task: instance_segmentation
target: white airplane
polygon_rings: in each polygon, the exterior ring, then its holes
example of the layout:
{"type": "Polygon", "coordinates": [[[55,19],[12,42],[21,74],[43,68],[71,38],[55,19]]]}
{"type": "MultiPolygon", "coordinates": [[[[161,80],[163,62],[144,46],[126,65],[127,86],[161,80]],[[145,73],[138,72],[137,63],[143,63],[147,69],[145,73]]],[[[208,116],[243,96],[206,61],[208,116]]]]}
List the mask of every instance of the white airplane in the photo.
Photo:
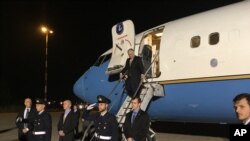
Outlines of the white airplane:
{"type": "Polygon", "coordinates": [[[132,47],[135,51],[136,55],[141,56],[145,67],[148,71],[147,76],[147,80],[144,84],[145,89],[141,92],[148,96],[142,98],[146,101],[142,106],[149,114],[152,120],[163,121],[186,122],[209,123],[218,123],[229,124],[238,122],[235,116],[232,99],[239,93],[250,93],[250,20],[249,16],[250,10],[250,1],[244,1],[218,8],[190,16],[165,23],[135,35],[133,22],[129,20],[119,23],[113,26],[112,31],[113,47],[101,55],[96,63],[84,73],[74,85],[74,92],[76,96],[90,103],[96,102],[96,96],[100,94],[108,96],[111,100],[111,112],[116,113],[118,118],[123,111],[127,96],[123,88],[124,83],[119,81],[119,73],[123,68],[128,57],[127,50],[132,47]]]}

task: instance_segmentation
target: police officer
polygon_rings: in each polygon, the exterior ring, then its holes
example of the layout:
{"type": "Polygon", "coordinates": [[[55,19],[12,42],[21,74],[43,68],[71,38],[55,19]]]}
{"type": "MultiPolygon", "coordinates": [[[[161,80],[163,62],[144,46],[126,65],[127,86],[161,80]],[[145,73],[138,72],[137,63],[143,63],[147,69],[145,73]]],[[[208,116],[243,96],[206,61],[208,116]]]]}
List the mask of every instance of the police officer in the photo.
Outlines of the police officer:
{"type": "Polygon", "coordinates": [[[95,103],[88,106],[84,113],[83,114],[84,119],[92,121],[94,121],[95,130],[94,137],[94,141],[118,141],[118,124],[115,116],[108,112],[108,106],[111,101],[109,99],[102,95],[98,95],[97,97],[98,107],[99,112],[92,115],[89,114],[90,110],[94,108],[95,104],[95,103]]]}
{"type": "Polygon", "coordinates": [[[51,119],[51,115],[45,110],[46,105],[44,100],[42,99],[36,99],[36,105],[37,115],[35,117],[34,121],[34,125],[33,132],[32,141],[51,141],[52,123],[51,119]]]}

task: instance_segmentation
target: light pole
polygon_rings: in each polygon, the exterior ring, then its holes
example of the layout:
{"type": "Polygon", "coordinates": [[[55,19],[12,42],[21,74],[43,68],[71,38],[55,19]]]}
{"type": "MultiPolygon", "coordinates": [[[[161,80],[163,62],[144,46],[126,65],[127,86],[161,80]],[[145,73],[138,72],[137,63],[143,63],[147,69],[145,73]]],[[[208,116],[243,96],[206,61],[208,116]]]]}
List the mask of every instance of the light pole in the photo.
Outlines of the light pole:
{"type": "Polygon", "coordinates": [[[51,34],[54,32],[48,28],[44,26],[42,26],[41,29],[42,32],[45,33],[46,37],[45,53],[45,71],[44,78],[45,76],[44,81],[44,100],[47,101],[47,89],[48,75],[48,71],[47,73],[48,69],[48,40],[49,34],[51,34]]]}

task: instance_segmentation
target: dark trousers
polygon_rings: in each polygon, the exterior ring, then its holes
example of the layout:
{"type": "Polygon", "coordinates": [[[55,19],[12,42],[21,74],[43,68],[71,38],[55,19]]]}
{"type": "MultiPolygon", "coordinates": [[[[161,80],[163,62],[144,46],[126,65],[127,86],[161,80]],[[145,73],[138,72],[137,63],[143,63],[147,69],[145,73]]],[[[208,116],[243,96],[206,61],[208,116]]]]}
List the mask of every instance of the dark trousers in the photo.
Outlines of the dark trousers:
{"type": "Polygon", "coordinates": [[[125,87],[128,95],[131,97],[139,97],[140,96],[141,86],[140,86],[139,90],[138,88],[140,83],[140,80],[135,79],[131,78],[128,78],[126,81],[125,87]],[[137,93],[135,95],[135,93],[137,89],[138,89],[137,93]]]}
{"type": "Polygon", "coordinates": [[[45,141],[45,135],[33,135],[32,137],[32,141],[45,141]]]}
{"type": "Polygon", "coordinates": [[[31,141],[32,134],[30,132],[24,133],[20,130],[18,133],[18,137],[19,141],[31,141]]]}
{"type": "Polygon", "coordinates": [[[79,125],[79,121],[77,121],[77,124],[75,128],[75,135],[78,135],[79,133],[78,127],[79,125]]]}

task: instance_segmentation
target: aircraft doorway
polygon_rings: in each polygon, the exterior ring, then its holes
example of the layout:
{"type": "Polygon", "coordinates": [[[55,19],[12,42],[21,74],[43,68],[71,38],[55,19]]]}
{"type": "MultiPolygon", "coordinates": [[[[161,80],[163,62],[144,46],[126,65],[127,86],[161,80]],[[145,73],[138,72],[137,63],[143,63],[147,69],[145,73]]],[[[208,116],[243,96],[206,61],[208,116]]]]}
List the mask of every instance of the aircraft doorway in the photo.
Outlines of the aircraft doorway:
{"type": "Polygon", "coordinates": [[[159,77],[161,73],[160,70],[159,55],[160,47],[160,43],[163,32],[164,27],[159,27],[157,28],[152,30],[144,34],[140,44],[139,51],[139,56],[143,57],[142,58],[145,70],[146,72],[148,69],[147,78],[155,78],[159,77]],[[150,68],[151,63],[152,63],[152,67],[150,68]]]}

